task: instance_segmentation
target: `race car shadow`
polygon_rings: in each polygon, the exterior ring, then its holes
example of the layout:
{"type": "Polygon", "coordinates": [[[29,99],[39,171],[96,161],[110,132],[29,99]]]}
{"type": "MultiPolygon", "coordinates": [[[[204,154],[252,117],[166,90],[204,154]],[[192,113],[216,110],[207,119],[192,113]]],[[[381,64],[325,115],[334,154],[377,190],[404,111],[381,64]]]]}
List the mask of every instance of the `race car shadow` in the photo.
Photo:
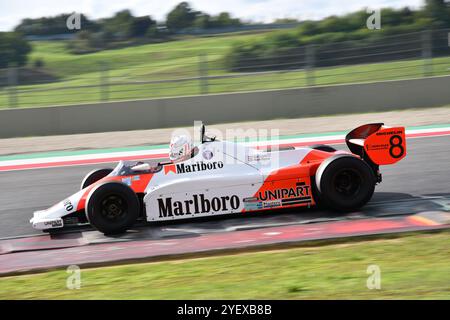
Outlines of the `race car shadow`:
{"type": "Polygon", "coordinates": [[[414,196],[406,193],[386,192],[375,192],[372,198],[369,203],[379,202],[394,201],[409,199],[412,199],[416,197],[414,196]]]}
{"type": "Polygon", "coordinates": [[[316,207],[308,208],[303,208],[281,209],[268,212],[266,211],[239,214],[228,216],[218,216],[192,219],[183,221],[175,221],[152,223],[153,228],[160,228],[164,230],[189,232],[192,235],[204,233],[221,232],[226,232],[270,227],[297,224],[304,224],[333,221],[406,215],[410,215],[428,211],[445,211],[445,206],[441,203],[445,198],[450,199],[450,194],[414,196],[406,193],[382,192],[377,192],[369,203],[358,211],[347,213],[341,213],[316,207]]]}
{"type": "Polygon", "coordinates": [[[450,194],[436,194],[416,196],[404,193],[382,192],[376,192],[369,203],[358,211],[347,213],[341,213],[316,207],[306,208],[289,208],[270,211],[265,211],[228,215],[195,218],[184,220],[144,223],[138,224],[126,233],[114,235],[104,235],[92,229],[80,232],[77,235],[89,243],[98,243],[122,241],[167,239],[188,238],[197,237],[207,233],[231,232],[235,231],[292,225],[370,218],[378,218],[392,216],[409,215],[429,211],[450,211],[450,194]]]}
{"type": "Polygon", "coordinates": [[[403,193],[394,193],[380,192],[374,194],[374,196],[370,202],[363,208],[363,212],[370,217],[377,216],[386,216],[410,214],[416,214],[428,211],[449,211],[450,193],[428,194],[415,196],[403,193]]]}

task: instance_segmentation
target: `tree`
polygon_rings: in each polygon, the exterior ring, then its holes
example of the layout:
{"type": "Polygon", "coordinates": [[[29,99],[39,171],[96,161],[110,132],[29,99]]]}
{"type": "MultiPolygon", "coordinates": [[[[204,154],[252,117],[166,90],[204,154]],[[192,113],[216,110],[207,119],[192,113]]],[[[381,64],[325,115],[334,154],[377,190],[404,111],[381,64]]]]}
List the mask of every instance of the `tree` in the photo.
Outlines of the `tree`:
{"type": "Polygon", "coordinates": [[[136,37],[140,37],[145,36],[149,28],[153,26],[156,26],[156,21],[155,21],[149,16],[144,16],[140,17],[136,17],[132,22],[131,29],[131,36],[136,37]]]}
{"type": "Polygon", "coordinates": [[[218,15],[217,20],[217,22],[219,26],[227,26],[231,25],[231,18],[229,13],[227,12],[222,12],[218,15]]]}
{"type": "Polygon", "coordinates": [[[166,21],[167,26],[170,31],[175,31],[184,29],[193,26],[195,20],[199,12],[194,11],[187,2],[180,2],[174,9],[168,13],[166,21]]]}
{"type": "Polygon", "coordinates": [[[218,16],[213,16],[210,20],[210,27],[215,28],[219,28],[233,26],[238,26],[242,24],[239,19],[231,18],[230,14],[227,12],[221,12],[218,16]]]}
{"type": "MultiPolygon", "coordinates": [[[[62,14],[52,17],[43,17],[35,19],[23,19],[19,25],[15,27],[14,31],[22,33],[25,35],[56,35],[63,34],[71,32],[77,32],[77,30],[69,30],[67,27],[66,22],[69,16],[73,15],[71,14],[62,14]]],[[[94,22],[88,19],[85,15],[81,14],[80,16],[81,26],[82,30],[94,31],[98,29],[98,25],[94,22]]]]}
{"type": "Polygon", "coordinates": [[[142,37],[146,36],[148,29],[156,25],[156,21],[149,16],[134,17],[132,13],[128,10],[123,10],[118,12],[111,18],[102,19],[100,23],[101,30],[109,32],[116,40],[124,40],[136,37],[142,37]]]}
{"type": "MultiPolygon", "coordinates": [[[[362,28],[366,29],[366,21],[369,15],[367,14],[366,10],[360,10],[353,13],[346,15],[347,22],[351,30],[357,30],[362,28]]],[[[384,22],[383,17],[382,19],[382,25],[384,22]]]]}
{"type": "Polygon", "coordinates": [[[211,19],[210,15],[206,14],[199,14],[196,18],[194,22],[194,27],[201,29],[206,29],[210,27],[211,27],[211,19]]]}
{"type": "Polygon", "coordinates": [[[133,26],[134,18],[129,10],[123,10],[118,12],[112,17],[101,20],[101,29],[105,30],[109,32],[114,35],[114,37],[120,40],[124,40],[132,36],[133,30],[133,26]]]}
{"type": "Polygon", "coordinates": [[[117,12],[113,18],[112,23],[114,24],[113,28],[119,36],[119,37],[126,38],[130,37],[132,33],[132,26],[134,18],[130,11],[128,10],[123,10],[118,12],[117,12]]]}
{"type": "Polygon", "coordinates": [[[148,28],[145,36],[148,38],[153,40],[162,38],[163,36],[159,30],[157,24],[153,25],[148,28]]]}
{"type": "Polygon", "coordinates": [[[353,31],[352,26],[347,18],[347,17],[330,16],[318,22],[318,27],[321,33],[336,32],[348,32],[353,31]]]}
{"type": "Polygon", "coordinates": [[[28,42],[24,38],[21,34],[13,32],[0,32],[0,68],[5,68],[9,66],[22,66],[26,64],[28,56],[32,49],[28,42]]]}
{"type": "Polygon", "coordinates": [[[299,23],[299,20],[298,20],[294,18],[277,18],[279,19],[275,19],[273,23],[276,24],[292,24],[299,23]]]}
{"type": "Polygon", "coordinates": [[[424,10],[427,17],[433,20],[434,25],[441,26],[450,26],[450,14],[449,3],[444,0],[425,0],[425,6],[424,10]]]}
{"type": "Polygon", "coordinates": [[[318,22],[314,21],[306,21],[302,23],[301,24],[297,29],[299,35],[303,36],[309,36],[314,35],[320,33],[320,29],[318,27],[318,22]]]}

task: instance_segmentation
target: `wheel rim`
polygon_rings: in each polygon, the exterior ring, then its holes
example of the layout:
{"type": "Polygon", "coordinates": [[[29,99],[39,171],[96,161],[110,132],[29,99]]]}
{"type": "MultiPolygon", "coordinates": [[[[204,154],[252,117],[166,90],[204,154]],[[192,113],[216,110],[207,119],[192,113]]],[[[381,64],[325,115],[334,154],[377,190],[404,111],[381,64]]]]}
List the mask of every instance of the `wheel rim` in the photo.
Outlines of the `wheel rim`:
{"type": "Polygon", "coordinates": [[[333,180],[333,185],[335,190],[340,194],[347,197],[351,197],[357,195],[361,188],[362,182],[362,177],[358,171],[350,168],[346,169],[343,169],[339,171],[334,175],[333,180]]]}
{"type": "Polygon", "coordinates": [[[108,220],[112,221],[116,221],[121,219],[126,216],[128,209],[128,205],[126,201],[122,196],[114,194],[115,195],[109,195],[104,198],[101,203],[102,204],[102,208],[101,212],[103,217],[108,220]]]}

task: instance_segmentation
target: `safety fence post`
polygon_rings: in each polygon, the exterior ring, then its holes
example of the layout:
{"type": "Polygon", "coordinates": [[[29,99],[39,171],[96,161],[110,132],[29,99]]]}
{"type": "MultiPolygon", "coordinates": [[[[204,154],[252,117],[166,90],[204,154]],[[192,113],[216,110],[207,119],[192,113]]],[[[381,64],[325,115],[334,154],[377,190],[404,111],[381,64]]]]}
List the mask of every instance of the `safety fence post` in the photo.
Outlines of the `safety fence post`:
{"type": "Polygon", "coordinates": [[[18,78],[18,71],[16,66],[10,66],[8,69],[8,86],[9,106],[10,108],[14,108],[18,106],[18,96],[17,92],[18,78]]]}
{"type": "Polygon", "coordinates": [[[432,34],[430,30],[424,30],[421,35],[422,35],[422,47],[423,69],[423,76],[426,77],[431,76],[433,75],[432,48],[432,34]]]}
{"type": "Polygon", "coordinates": [[[104,62],[103,61],[100,65],[100,93],[101,101],[108,101],[109,99],[109,73],[108,64],[104,62]]]}
{"type": "Polygon", "coordinates": [[[200,88],[200,94],[208,94],[208,73],[207,54],[205,53],[201,53],[203,54],[199,54],[198,73],[199,82],[200,88]]]}
{"type": "Polygon", "coordinates": [[[315,65],[315,46],[313,45],[307,45],[306,48],[305,56],[305,60],[306,68],[305,66],[306,72],[306,82],[307,86],[314,86],[315,84],[315,75],[314,71],[315,65]]]}

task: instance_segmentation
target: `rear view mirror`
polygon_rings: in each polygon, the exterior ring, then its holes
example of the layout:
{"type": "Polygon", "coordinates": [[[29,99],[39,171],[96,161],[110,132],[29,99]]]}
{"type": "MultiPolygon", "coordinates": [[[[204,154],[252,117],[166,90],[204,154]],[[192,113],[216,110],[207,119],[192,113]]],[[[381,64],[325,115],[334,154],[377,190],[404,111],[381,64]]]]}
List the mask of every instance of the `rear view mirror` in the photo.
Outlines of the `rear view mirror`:
{"type": "Polygon", "coordinates": [[[209,141],[215,141],[216,137],[215,135],[211,135],[207,132],[204,136],[204,142],[209,141]]]}

